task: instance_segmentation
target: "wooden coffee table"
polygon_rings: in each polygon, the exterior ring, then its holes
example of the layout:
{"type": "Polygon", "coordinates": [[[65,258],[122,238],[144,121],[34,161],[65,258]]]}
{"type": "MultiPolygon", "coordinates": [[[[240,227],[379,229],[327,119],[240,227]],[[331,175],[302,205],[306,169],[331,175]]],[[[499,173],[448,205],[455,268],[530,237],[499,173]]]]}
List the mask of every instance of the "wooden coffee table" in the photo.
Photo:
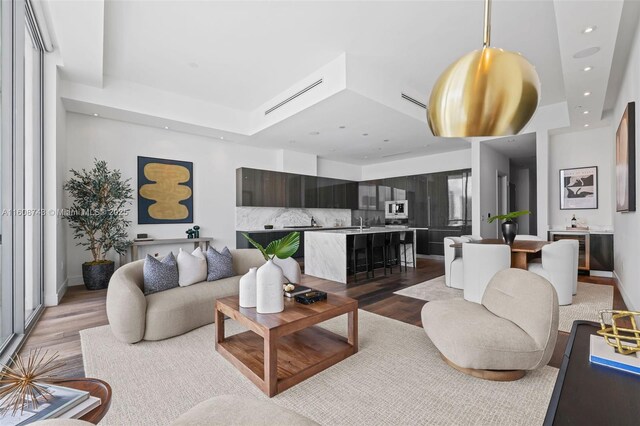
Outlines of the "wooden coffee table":
{"type": "Polygon", "coordinates": [[[238,296],[217,299],[215,307],[216,335],[215,349],[229,361],[267,395],[271,397],[289,388],[356,353],[358,349],[358,302],[350,298],[329,294],[327,300],[309,305],[300,304],[291,299],[285,299],[284,312],[272,314],[258,314],[255,308],[240,308],[238,296]],[[348,338],[344,338],[315,325],[343,314],[348,314],[348,338]],[[251,330],[225,338],[224,320],[225,315],[251,330]]]}

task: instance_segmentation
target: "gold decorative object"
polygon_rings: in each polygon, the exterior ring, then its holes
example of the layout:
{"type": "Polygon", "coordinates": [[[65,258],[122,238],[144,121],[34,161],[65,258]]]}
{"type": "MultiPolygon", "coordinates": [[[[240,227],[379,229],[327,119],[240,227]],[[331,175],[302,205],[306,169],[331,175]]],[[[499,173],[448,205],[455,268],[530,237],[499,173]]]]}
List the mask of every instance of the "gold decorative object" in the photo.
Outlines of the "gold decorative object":
{"type": "Polygon", "coordinates": [[[11,409],[14,416],[19,410],[22,414],[25,407],[29,405],[36,410],[39,405],[39,399],[48,400],[52,395],[41,383],[55,380],[55,374],[50,374],[55,370],[62,367],[63,363],[57,361],[58,353],[48,356],[48,350],[43,353],[39,348],[30,352],[26,362],[20,357],[16,355],[9,364],[14,366],[1,365],[0,386],[0,416],[4,416],[11,409]]]}
{"type": "Polygon", "coordinates": [[[640,352],[640,329],[638,329],[635,317],[640,317],[640,312],[617,310],[603,310],[599,312],[600,318],[601,329],[596,332],[600,335],[603,336],[608,345],[612,346],[621,354],[626,355],[631,354],[636,352],[640,352]],[[630,324],[630,328],[623,326],[617,322],[621,320],[628,320],[630,324]],[[605,323],[605,315],[611,315],[611,324],[610,326],[605,323]]]}
{"type": "Polygon", "coordinates": [[[448,67],[437,80],[432,90],[427,111],[428,122],[434,136],[458,137],[505,136],[519,133],[531,119],[539,103],[540,81],[534,67],[520,54],[502,49],[490,47],[490,30],[491,0],[485,0],[484,29],[484,39],[483,48],[466,54],[448,67]]]}

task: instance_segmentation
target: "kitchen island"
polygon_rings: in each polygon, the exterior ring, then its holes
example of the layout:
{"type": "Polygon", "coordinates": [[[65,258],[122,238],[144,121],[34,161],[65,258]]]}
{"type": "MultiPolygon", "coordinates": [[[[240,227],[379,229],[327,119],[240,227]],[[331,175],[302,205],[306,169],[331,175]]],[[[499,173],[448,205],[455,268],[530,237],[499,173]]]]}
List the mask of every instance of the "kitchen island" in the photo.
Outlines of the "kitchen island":
{"type": "MultiPolygon", "coordinates": [[[[414,233],[413,239],[414,243],[406,246],[406,252],[407,266],[414,267],[416,234],[415,228],[382,227],[378,228],[373,227],[362,229],[320,230],[312,232],[306,232],[304,236],[305,242],[305,274],[346,284],[347,280],[348,253],[347,248],[349,240],[355,235],[367,235],[370,239],[373,234],[399,232],[403,234],[407,232],[414,233]]],[[[401,258],[404,262],[404,253],[401,258]]],[[[400,249],[405,249],[401,244],[400,249]]]]}

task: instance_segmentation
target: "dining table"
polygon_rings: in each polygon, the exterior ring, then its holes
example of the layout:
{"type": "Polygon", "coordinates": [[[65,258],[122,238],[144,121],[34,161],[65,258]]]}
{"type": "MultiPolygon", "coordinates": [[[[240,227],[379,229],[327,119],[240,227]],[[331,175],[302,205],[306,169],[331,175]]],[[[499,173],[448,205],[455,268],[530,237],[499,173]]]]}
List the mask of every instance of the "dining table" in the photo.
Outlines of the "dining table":
{"type": "MultiPolygon", "coordinates": [[[[545,245],[550,244],[551,243],[548,241],[520,240],[516,240],[510,245],[511,251],[511,268],[527,269],[527,265],[530,259],[537,255],[545,245]]],[[[503,239],[483,239],[469,242],[471,244],[507,244],[503,239]]],[[[456,243],[449,246],[455,248],[462,248],[462,243],[456,243]]]]}

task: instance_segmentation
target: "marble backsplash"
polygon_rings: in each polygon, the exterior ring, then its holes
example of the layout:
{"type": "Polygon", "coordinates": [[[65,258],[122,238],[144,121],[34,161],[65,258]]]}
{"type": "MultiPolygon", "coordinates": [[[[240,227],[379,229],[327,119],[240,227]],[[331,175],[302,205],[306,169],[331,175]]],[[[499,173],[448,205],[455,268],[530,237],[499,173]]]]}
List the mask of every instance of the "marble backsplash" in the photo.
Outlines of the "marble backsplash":
{"type": "Polygon", "coordinates": [[[336,226],[351,226],[351,210],[347,209],[313,209],[291,208],[249,207],[236,207],[236,230],[242,231],[263,230],[265,224],[273,225],[275,229],[279,229],[285,226],[310,226],[312,216],[318,225],[327,227],[336,226]]]}

